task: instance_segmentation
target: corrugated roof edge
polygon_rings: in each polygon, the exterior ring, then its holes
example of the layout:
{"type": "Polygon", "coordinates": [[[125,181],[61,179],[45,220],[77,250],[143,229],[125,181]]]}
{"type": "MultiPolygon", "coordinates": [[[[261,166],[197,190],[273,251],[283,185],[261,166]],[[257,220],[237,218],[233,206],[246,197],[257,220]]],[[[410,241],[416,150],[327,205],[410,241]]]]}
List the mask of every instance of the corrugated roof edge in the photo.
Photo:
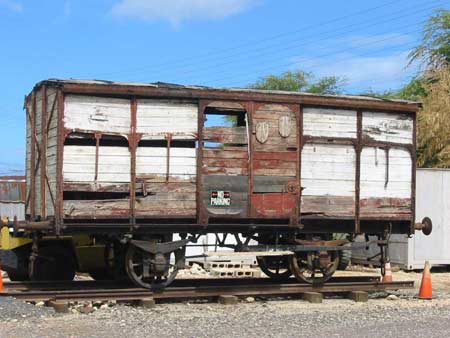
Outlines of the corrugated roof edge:
{"type": "Polygon", "coordinates": [[[51,78],[39,82],[34,86],[33,90],[37,89],[44,84],[57,85],[71,84],[90,85],[106,85],[144,87],[158,88],[177,89],[186,89],[212,91],[222,91],[248,93],[271,94],[293,96],[300,96],[324,98],[340,98],[369,101],[382,102],[390,102],[408,105],[416,105],[421,108],[421,102],[415,101],[396,99],[386,99],[369,96],[357,95],[316,94],[311,93],[271,90],[265,90],[246,88],[236,88],[216,87],[212,87],[196,85],[184,85],[161,82],[150,83],[128,82],[120,82],[105,80],[100,80],[94,79],[90,80],[72,79],[63,79],[51,78]]]}

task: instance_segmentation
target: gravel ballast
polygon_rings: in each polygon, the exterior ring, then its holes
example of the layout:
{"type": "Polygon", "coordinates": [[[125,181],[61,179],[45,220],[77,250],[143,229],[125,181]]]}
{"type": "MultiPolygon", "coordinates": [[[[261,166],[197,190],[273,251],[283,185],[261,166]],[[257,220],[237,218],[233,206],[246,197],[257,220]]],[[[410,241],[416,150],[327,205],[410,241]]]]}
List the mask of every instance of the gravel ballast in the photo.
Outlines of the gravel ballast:
{"type": "Polygon", "coordinates": [[[18,301],[9,302],[8,317],[3,316],[0,325],[0,337],[56,337],[104,337],[115,338],[134,337],[138,338],[161,337],[315,337],[319,338],[340,337],[358,338],[371,337],[405,337],[430,338],[447,336],[450,331],[450,297],[443,297],[430,301],[422,301],[407,295],[398,294],[397,298],[390,300],[384,298],[370,299],[368,303],[357,303],[344,299],[325,299],[322,304],[312,304],[299,300],[280,300],[248,302],[244,300],[236,305],[222,305],[214,303],[194,303],[160,304],[151,309],[124,305],[117,305],[100,309],[88,314],[53,315],[49,309],[36,307],[28,304],[23,308],[17,305],[18,301]],[[25,309],[27,317],[20,317],[25,309]]]}

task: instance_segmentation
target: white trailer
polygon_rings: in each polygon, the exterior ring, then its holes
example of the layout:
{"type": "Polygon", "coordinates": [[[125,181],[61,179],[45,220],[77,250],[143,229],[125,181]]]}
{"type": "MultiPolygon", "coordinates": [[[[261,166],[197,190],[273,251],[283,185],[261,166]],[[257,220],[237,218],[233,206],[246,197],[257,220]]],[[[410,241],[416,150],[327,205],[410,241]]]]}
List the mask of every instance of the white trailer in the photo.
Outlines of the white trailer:
{"type": "MultiPolygon", "coordinates": [[[[450,265],[450,169],[435,169],[421,168],[416,170],[416,222],[420,222],[426,216],[432,219],[433,226],[433,230],[431,234],[427,236],[420,232],[416,232],[412,238],[405,235],[392,235],[390,239],[389,253],[392,264],[397,265],[406,270],[422,269],[426,260],[433,266],[443,266],[450,265]]],[[[368,249],[354,250],[352,261],[356,263],[368,262],[368,258],[376,255],[379,251],[378,246],[374,245],[368,249]]],[[[363,236],[358,236],[357,241],[363,240],[363,236]]],[[[378,260],[374,259],[373,263],[375,266],[378,260]]]]}

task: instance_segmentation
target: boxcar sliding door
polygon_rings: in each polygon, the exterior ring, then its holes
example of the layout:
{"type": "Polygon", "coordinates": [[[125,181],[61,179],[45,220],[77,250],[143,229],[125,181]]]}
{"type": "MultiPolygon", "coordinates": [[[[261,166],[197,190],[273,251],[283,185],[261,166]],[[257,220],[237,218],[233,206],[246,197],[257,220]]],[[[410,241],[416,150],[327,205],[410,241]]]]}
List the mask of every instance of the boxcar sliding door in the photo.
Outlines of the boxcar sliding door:
{"type": "Polygon", "coordinates": [[[252,196],[252,217],[262,217],[272,219],[285,218],[296,224],[298,219],[298,211],[299,181],[298,172],[299,156],[298,123],[297,119],[298,113],[298,106],[293,106],[277,104],[265,104],[261,103],[254,105],[252,116],[252,196]]]}

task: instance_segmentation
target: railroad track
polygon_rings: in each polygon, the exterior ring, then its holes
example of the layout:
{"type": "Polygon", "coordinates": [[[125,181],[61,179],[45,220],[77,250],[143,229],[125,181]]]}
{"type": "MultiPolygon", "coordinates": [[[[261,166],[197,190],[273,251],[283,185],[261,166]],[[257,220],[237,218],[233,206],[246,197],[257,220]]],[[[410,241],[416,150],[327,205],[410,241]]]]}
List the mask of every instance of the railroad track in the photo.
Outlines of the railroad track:
{"type": "Polygon", "coordinates": [[[176,281],[162,292],[158,293],[128,285],[118,285],[112,282],[78,281],[67,283],[43,282],[33,283],[29,282],[21,283],[15,282],[5,283],[5,292],[0,296],[8,296],[27,301],[106,301],[110,300],[123,301],[132,301],[145,299],[166,300],[209,298],[224,296],[297,296],[308,294],[342,294],[346,295],[358,292],[372,292],[414,288],[414,281],[400,281],[385,283],[379,282],[379,277],[336,277],[323,285],[312,285],[297,282],[293,279],[282,283],[277,283],[267,278],[231,279],[181,279],[176,281]]]}

